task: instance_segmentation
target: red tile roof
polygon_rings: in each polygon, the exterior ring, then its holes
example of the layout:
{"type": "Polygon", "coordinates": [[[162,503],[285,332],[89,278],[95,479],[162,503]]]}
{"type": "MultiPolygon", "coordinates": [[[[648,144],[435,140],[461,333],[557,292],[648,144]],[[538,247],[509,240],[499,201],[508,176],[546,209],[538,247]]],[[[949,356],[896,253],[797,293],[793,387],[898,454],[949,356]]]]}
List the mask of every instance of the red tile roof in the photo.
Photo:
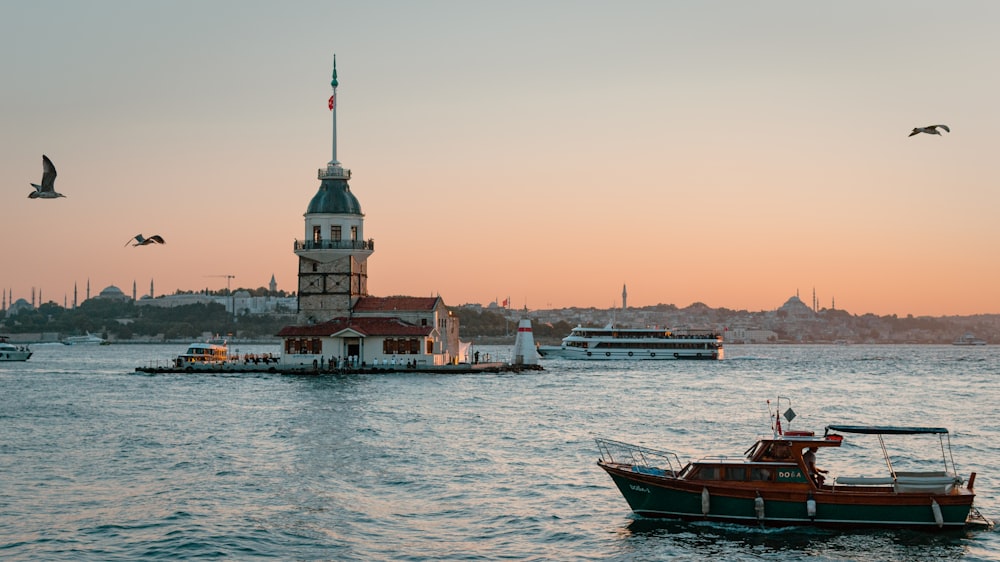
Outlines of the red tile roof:
{"type": "Polygon", "coordinates": [[[416,312],[433,311],[440,300],[440,297],[413,297],[403,296],[381,297],[374,297],[368,296],[359,299],[353,309],[356,312],[416,312]]]}
{"type": "Polygon", "coordinates": [[[367,318],[361,317],[352,319],[344,318],[337,318],[324,323],[298,326],[286,326],[279,331],[277,335],[281,337],[309,336],[311,337],[330,336],[337,334],[345,330],[353,330],[364,336],[427,336],[433,331],[433,326],[419,326],[407,323],[397,318],[367,318]]]}

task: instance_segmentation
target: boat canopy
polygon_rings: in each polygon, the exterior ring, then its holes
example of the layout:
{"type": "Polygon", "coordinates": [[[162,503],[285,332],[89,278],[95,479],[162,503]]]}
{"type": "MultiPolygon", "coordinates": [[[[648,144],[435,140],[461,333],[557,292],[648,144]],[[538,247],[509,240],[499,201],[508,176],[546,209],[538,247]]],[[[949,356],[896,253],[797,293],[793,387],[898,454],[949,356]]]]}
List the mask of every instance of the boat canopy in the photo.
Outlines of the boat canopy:
{"type": "Polygon", "coordinates": [[[897,435],[928,434],[949,434],[947,428],[931,427],[884,426],[864,426],[842,425],[830,425],[825,427],[827,432],[832,431],[860,434],[897,435]]]}

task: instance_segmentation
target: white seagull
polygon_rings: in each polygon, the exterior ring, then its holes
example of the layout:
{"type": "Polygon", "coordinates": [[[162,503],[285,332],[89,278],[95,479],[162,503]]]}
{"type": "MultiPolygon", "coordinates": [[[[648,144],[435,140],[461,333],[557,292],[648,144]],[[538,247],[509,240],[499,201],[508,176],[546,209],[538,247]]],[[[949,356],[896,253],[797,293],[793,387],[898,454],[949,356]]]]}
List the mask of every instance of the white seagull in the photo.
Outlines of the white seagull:
{"type": "Polygon", "coordinates": [[[52,198],[65,197],[65,195],[58,193],[54,191],[54,182],[57,174],[54,166],[49,158],[44,153],[42,157],[43,165],[43,173],[41,185],[35,184],[30,184],[36,189],[28,195],[29,198],[52,198]]]}
{"type": "Polygon", "coordinates": [[[907,136],[913,136],[919,133],[924,133],[928,134],[941,135],[941,133],[936,129],[940,128],[947,132],[951,132],[950,131],[949,127],[945,125],[940,124],[938,125],[929,125],[931,126],[913,128],[912,132],[907,136]]]}
{"type": "MultiPolygon", "coordinates": [[[[143,246],[155,243],[161,244],[165,244],[164,239],[159,235],[154,235],[148,238],[144,238],[143,234],[136,234],[133,238],[136,242],[131,244],[133,247],[138,246],[143,246]]],[[[125,246],[132,242],[131,238],[125,246]]]]}

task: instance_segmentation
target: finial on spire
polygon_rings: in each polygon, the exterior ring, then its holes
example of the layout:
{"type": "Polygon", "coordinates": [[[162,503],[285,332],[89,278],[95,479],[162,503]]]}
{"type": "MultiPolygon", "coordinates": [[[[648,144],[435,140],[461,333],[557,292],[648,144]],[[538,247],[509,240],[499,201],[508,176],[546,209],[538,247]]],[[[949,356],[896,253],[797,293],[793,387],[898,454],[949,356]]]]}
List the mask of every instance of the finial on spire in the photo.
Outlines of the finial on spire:
{"type": "Polygon", "coordinates": [[[337,79],[336,60],[336,55],[334,54],[333,64],[333,68],[331,84],[331,88],[337,88],[339,84],[337,79]]]}

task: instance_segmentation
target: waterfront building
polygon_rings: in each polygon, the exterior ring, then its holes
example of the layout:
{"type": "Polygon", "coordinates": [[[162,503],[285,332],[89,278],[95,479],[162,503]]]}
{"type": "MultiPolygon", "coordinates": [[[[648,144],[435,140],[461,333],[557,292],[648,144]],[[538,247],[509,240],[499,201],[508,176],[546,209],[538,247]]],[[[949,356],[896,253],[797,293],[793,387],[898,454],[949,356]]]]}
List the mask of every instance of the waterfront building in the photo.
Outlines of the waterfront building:
{"type": "Polygon", "coordinates": [[[364,215],[359,201],[350,188],[351,171],[343,167],[337,156],[337,72],[335,60],[331,85],[333,92],[327,103],[332,115],[332,159],[318,173],[319,189],[310,201],[305,212],[305,237],[294,242],[294,251],[298,258],[297,324],[284,327],[278,334],[283,340],[283,362],[295,364],[327,364],[332,360],[335,364],[407,366],[440,365],[464,361],[458,337],[458,319],[451,314],[440,297],[372,297],[367,290],[368,271],[367,262],[375,250],[374,238],[365,238],[364,215]]]}

